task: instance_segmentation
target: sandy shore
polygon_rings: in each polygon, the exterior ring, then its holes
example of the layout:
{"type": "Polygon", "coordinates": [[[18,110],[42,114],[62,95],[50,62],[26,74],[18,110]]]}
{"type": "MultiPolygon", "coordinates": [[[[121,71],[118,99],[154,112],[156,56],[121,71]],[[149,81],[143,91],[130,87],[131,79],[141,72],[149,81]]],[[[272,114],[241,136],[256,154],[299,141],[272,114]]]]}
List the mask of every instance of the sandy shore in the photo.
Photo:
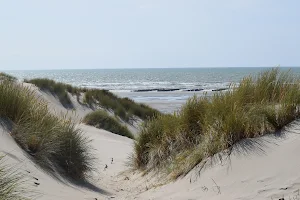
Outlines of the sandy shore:
{"type": "MultiPolygon", "coordinates": [[[[178,110],[186,101],[189,98],[195,95],[199,96],[203,96],[205,92],[205,91],[194,92],[180,91],[174,91],[172,92],[118,92],[114,93],[121,97],[127,97],[132,99],[140,103],[144,103],[154,108],[155,108],[164,113],[171,113],[178,110]]],[[[212,92],[208,92],[208,95],[212,94],[212,92]]]]}
{"type": "MultiPolygon", "coordinates": [[[[5,159],[6,163],[26,176],[26,185],[28,189],[34,191],[38,199],[45,200],[77,200],[114,199],[129,200],[133,199],[144,200],[161,200],[168,199],[177,200],[188,199],[192,200],[201,199],[223,200],[242,199],[299,199],[300,179],[300,161],[299,157],[300,147],[300,122],[295,122],[282,132],[274,135],[268,135],[260,138],[244,140],[235,146],[230,157],[219,154],[208,160],[202,170],[198,166],[185,177],[164,185],[166,179],[148,175],[144,176],[137,172],[130,171],[126,164],[133,150],[134,141],[112,133],[82,124],[77,124],[91,140],[91,148],[96,158],[95,171],[90,174],[91,178],[85,183],[79,184],[69,183],[59,177],[55,177],[39,168],[15,142],[3,123],[0,128],[0,152],[6,155],[5,159]]],[[[48,102],[50,107],[61,112],[66,112],[56,99],[39,92],[48,102]]],[[[79,104],[74,111],[74,116],[82,116],[91,111],[79,104]]],[[[167,105],[157,102],[158,107],[167,105]]]]}

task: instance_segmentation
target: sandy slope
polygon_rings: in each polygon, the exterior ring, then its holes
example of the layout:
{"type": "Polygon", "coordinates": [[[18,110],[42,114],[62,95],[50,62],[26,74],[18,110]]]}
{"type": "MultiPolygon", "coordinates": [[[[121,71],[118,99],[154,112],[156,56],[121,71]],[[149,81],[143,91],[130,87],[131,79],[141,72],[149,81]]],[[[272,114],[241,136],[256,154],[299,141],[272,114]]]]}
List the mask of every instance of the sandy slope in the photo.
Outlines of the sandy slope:
{"type": "MultiPolygon", "coordinates": [[[[141,200],[148,199],[171,199],[175,200],[188,199],[228,199],[279,199],[283,197],[287,199],[299,199],[300,179],[300,161],[299,157],[300,145],[300,122],[294,122],[287,130],[280,134],[266,136],[259,138],[246,140],[235,146],[230,157],[218,155],[208,161],[199,176],[200,167],[196,168],[185,177],[172,183],[161,186],[160,184],[165,179],[153,178],[149,175],[142,177],[138,172],[122,172],[128,168],[124,165],[132,151],[133,140],[119,136],[103,130],[81,124],[77,125],[83,130],[85,135],[92,139],[91,146],[94,154],[97,158],[95,165],[96,171],[91,174],[92,176],[88,183],[78,186],[53,177],[36,166],[24,152],[20,149],[4,126],[0,126],[0,152],[6,154],[6,162],[26,175],[28,188],[35,190],[38,194],[38,199],[46,200],[57,199],[73,200],[78,199],[137,199],[141,200]],[[35,182],[41,185],[36,186],[35,182]],[[106,164],[108,168],[104,170],[106,164]],[[110,162],[113,157],[113,163],[110,162]]],[[[60,110],[64,109],[54,97],[40,93],[50,104],[51,108],[60,110]]],[[[89,110],[77,105],[76,110],[76,116],[83,116],[89,110]]]]}
{"type": "Polygon", "coordinates": [[[93,152],[97,157],[95,166],[97,170],[93,172],[93,176],[88,183],[81,184],[80,186],[69,183],[59,178],[56,178],[39,168],[15,142],[9,134],[9,131],[3,126],[0,127],[0,152],[6,155],[5,159],[5,163],[22,173],[27,177],[27,188],[34,191],[38,194],[38,199],[44,200],[59,199],[106,199],[114,195],[114,190],[102,180],[107,180],[112,176],[114,176],[119,173],[124,169],[124,160],[126,160],[132,148],[132,140],[101,130],[83,125],[80,125],[80,127],[88,137],[92,139],[91,146],[94,149],[93,152]],[[111,164],[111,157],[115,158],[113,164],[111,164]],[[108,168],[104,171],[104,165],[107,164],[108,168]],[[34,182],[40,184],[38,186],[34,182]]]}
{"type": "Polygon", "coordinates": [[[75,97],[69,95],[71,101],[75,108],[71,109],[67,109],[64,107],[62,105],[57,98],[56,98],[50,93],[44,92],[34,85],[29,83],[22,83],[24,87],[28,87],[32,90],[35,91],[38,97],[39,98],[44,101],[48,103],[49,109],[52,113],[62,115],[66,115],[71,118],[75,121],[80,122],[80,120],[82,120],[84,116],[93,111],[92,109],[86,106],[79,104],[75,97]]]}
{"type": "Polygon", "coordinates": [[[140,194],[134,194],[124,199],[171,199],[175,200],[186,199],[194,200],[195,199],[210,199],[214,200],[221,199],[278,199],[282,198],[287,199],[300,199],[300,161],[299,157],[300,147],[300,123],[299,121],[292,124],[288,129],[277,135],[270,135],[254,139],[248,139],[243,141],[234,147],[233,151],[230,157],[226,156],[217,155],[213,158],[208,160],[201,172],[198,166],[184,178],[173,183],[160,187],[151,189],[140,194]]]}
{"type": "MultiPolygon", "coordinates": [[[[9,133],[9,129],[3,121],[0,125],[0,153],[5,155],[5,163],[22,173],[28,178],[28,190],[32,190],[36,192],[39,199],[43,200],[62,199],[107,199],[114,195],[114,190],[108,185],[111,176],[114,176],[118,174],[125,168],[124,164],[132,149],[133,140],[102,130],[81,124],[78,125],[85,135],[91,139],[91,143],[92,153],[96,156],[95,165],[95,169],[89,182],[83,183],[79,185],[69,183],[65,181],[56,174],[53,176],[39,168],[30,158],[15,142],[9,133]],[[109,167],[105,170],[104,170],[106,163],[109,167]],[[112,164],[111,163],[112,157],[114,160],[112,164]],[[39,184],[38,187],[35,183],[39,184]],[[102,180],[108,180],[105,182],[102,180]]],[[[92,110],[79,104],[75,100],[74,103],[76,112],[68,112],[51,94],[47,94],[38,90],[37,88],[29,84],[25,85],[36,91],[39,97],[49,103],[49,109],[55,113],[60,113],[67,114],[75,120],[78,121],[92,110]]]]}
{"type": "MultiPolygon", "coordinates": [[[[62,106],[58,99],[51,94],[40,90],[39,88],[32,84],[28,83],[22,83],[25,87],[29,87],[31,90],[35,91],[38,97],[46,102],[48,102],[49,108],[51,112],[57,115],[66,116],[72,118],[75,122],[80,123],[85,116],[90,113],[94,111],[93,109],[89,107],[78,102],[76,97],[69,94],[70,99],[73,105],[73,108],[66,108],[62,106]]],[[[124,122],[120,122],[122,123],[132,132],[135,137],[139,131],[138,128],[141,123],[141,120],[137,119],[132,125],[124,122]]],[[[109,114],[113,116],[114,114],[109,112],[109,114]]]]}

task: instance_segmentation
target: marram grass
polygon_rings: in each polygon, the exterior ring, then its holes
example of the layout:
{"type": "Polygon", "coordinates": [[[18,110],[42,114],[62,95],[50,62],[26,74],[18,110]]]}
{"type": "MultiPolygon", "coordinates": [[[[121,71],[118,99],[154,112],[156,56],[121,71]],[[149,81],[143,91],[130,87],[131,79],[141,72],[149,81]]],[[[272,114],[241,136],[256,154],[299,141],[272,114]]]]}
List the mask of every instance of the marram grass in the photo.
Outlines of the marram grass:
{"type": "Polygon", "coordinates": [[[6,73],[0,72],[0,81],[5,81],[3,80],[10,81],[16,81],[17,79],[17,78],[6,73]]]}
{"type": "MultiPolygon", "coordinates": [[[[64,107],[72,109],[73,105],[68,93],[72,94],[77,96],[77,102],[85,104],[89,106],[99,106],[107,110],[111,111],[117,116],[124,121],[128,123],[132,123],[135,119],[135,117],[139,117],[139,119],[146,120],[161,113],[158,111],[144,104],[137,103],[132,100],[128,98],[120,98],[109,91],[100,89],[89,89],[76,87],[71,85],[44,78],[39,78],[37,79],[25,80],[25,82],[34,84],[42,90],[47,91],[51,93],[56,96],[64,107]],[[83,95],[83,102],[79,102],[80,95],[83,95]]],[[[0,78],[1,81],[1,75],[0,78]]]]}
{"type": "Polygon", "coordinates": [[[115,115],[119,117],[126,122],[131,122],[134,120],[134,116],[136,116],[143,120],[147,120],[151,118],[160,114],[160,112],[144,104],[137,103],[132,100],[128,98],[120,98],[107,90],[91,89],[92,90],[87,90],[84,95],[84,103],[91,105],[97,105],[105,109],[113,111],[115,115]]]}
{"type": "Polygon", "coordinates": [[[22,174],[18,173],[15,171],[10,167],[5,165],[4,161],[4,156],[0,154],[0,200],[29,200],[29,194],[28,190],[24,187],[24,177],[22,174]]]}
{"type": "Polygon", "coordinates": [[[80,89],[67,84],[56,82],[52,80],[44,78],[36,78],[38,79],[26,80],[25,81],[25,82],[34,84],[42,90],[47,91],[51,93],[57,97],[62,105],[67,108],[72,108],[73,106],[72,102],[69,96],[68,92],[74,95],[77,95],[77,97],[80,93],[80,89]]]}
{"type": "Polygon", "coordinates": [[[124,136],[129,138],[134,139],[134,137],[132,133],[130,132],[126,126],[121,124],[115,117],[111,116],[105,111],[101,110],[97,110],[85,116],[85,117],[83,120],[83,122],[89,125],[106,130],[119,135],[124,136]]]}
{"type": "Polygon", "coordinates": [[[35,93],[28,88],[10,81],[2,81],[0,84],[0,117],[8,119],[12,121],[14,125],[11,134],[23,149],[31,155],[34,160],[47,170],[52,171],[56,171],[68,177],[76,179],[81,179],[85,178],[86,174],[91,168],[93,159],[89,150],[89,140],[83,136],[81,132],[69,118],[65,117],[62,118],[52,114],[49,112],[47,104],[40,99],[36,97],[35,93]]]}
{"type": "Polygon", "coordinates": [[[245,138],[249,138],[258,137],[281,129],[300,116],[299,106],[300,102],[300,81],[289,72],[282,72],[276,68],[260,73],[256,76],[245,77],[238,85],[232,85],[229,91],[217,93],[211,97],[206,96],[200,97],[195,96],[188,100],[178,113],[171,115],[163,115],[153,119],[145,123],[135,144],[134,153],[132,157],[132,165],[136,168],[144,170],[164,169],[175,178],[186,174],[204,159],[226,149],[230,149],[234,144],[245,138]]]}

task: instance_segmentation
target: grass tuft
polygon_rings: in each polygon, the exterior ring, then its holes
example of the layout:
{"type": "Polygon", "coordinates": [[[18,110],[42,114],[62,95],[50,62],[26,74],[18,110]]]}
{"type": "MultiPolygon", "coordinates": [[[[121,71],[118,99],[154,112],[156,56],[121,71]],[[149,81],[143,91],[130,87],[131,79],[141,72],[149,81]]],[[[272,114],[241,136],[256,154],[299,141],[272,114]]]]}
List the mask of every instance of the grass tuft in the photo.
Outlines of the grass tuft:
{"type": "Polygon", "coordinates": [[[0,81],[5,81],[3,80],[10,81],[16,81],[17,79],[17,78],[6,73],[0,72],[0,81]]]}
{"type": "Polygon", "coordinates": [[[93,158],[89,152],[88,144],[89,140],[83,136],[80,130],[76,128],[74,123],[67,117],[62,118],[52,114],[49,112],[47,104],[40,99],[37,98],[34,92],[27,88],[9,81],[0,82],[0,117],[6,118],[10,120],[15,124],[12,131],[12,135],[22,148],[32,156],[40,165],[49,170],[57,171],[66,176],[76,179],[84,179],[86,174],[91,168],[93,158]]]}
{"type": "Polygon", "coordinates": [[[39,79],[25,80],[25,82],[34,84],[42,90],[44,91],[48,91],[54,95],[56,95],[59,100],[63,106],[67,108],[72,107],[73,107],[72,103],[68,94],[69,93],[73,95],[77,95],[77,97],[80,93],[80,89],[76,87],[70,86],[72,85],[56,82],[52,80],[43,78],[44,79],[39,79]]]}
{"type": "Polygon", "coordinates": [[[134,120],[134,116],[136,116],[143,120],[146,120],[160,114],[160,112],[144,104],[139,104],[128,98],[120,98],[107,90],[95,89],[78,88],[71,85],[53,81],[54,80],[47,79],[39,79],[25,80],[25,82],[34,84],[42,90],[51,92],[53,95],[57,96],[62,105],[67,108],[73,107],[72,103],[68,94],[76,95],[79,103],[79,97],[83,92],[83,103],[87,104],[91,106],[97,105],[105,109],[113,111],[114,114],[119,117],[126,122],[130,123],[134,120]]]}
{"type": "Polygon", "coordinates": [[[107,90],[92,89],[87,91],[84,95],[84,102],[90,105],[96,104],[107,110],[111,110],[124,121],[129,122],[134,119],[134,116],[136,116],[143,120],[147,120],[151,118],[160,114],[160,112],[144,104],[139,104],[128,98],[120,98],[115,95],[107,90]]]}
{"type": "Polygon", "coordinates": [[[172,115],[162,115],[147,122],[143,127],[135,145],[135,149],[132,164],[136,168],[146,170],[152,170],[158,168],[163,168],[175,178],[186,174],[204,159],[226,149],[230,149],[234,144],[245,138],[249,138],[258,137],[279,130],[300,116],[300,79],[294,76],[289,72],[280,72],[278,68],[273,69],[260,73],[256,76],[245,77],[238,85],[232,85],[229,91],[216,93],[211,97],[206,96],[202,97],[193,97],[186,102],[179,112],[172,115]]]}
{"type": "Polygon", "coordinates": [[[16,172],[11,168],[4,165],[3,160],[4,156],[0,156],[0,200],[29,200],[29,198],[23,196],[27,193],[25,189],[22,185],[23,181],[23,176],[20,174],[16,172]]]}
{"type": "Polygon", "coordinates": [[[109,116],[110,115],[106,112],[102,110],[99,110],[89,114],[84,118],[83,122],[89,125],[95,126],[95,127],[103,129],[119,135],[124,136],[129,138],[134,139],[134,138],[133,134],[129,131],[127,127],[121,124],[118,120],[113,117],[109,116]]]}

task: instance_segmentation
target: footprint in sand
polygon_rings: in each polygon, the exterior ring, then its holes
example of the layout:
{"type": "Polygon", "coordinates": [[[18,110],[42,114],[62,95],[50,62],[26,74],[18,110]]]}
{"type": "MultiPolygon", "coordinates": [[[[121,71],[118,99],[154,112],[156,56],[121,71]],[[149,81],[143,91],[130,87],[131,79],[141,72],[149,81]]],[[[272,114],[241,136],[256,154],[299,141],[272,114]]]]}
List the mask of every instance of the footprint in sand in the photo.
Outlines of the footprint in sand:
{"type": "MultiPolygon", "coordinates": [[[[34,181],[35,186],[39,186],[40,184],[41,183],[35,182],[34,181]]],[[[39,179],[33,176],[31,177],[37,181],[39,180],[39,179]]],[[[31,172],[27,170],[25,170],[29,175],[31,172]]]]}
{"type": "Polygon", "coordinates": [[[40,185],[40,183],[34,182],[35,185],[38,186],[40,185]]]}

